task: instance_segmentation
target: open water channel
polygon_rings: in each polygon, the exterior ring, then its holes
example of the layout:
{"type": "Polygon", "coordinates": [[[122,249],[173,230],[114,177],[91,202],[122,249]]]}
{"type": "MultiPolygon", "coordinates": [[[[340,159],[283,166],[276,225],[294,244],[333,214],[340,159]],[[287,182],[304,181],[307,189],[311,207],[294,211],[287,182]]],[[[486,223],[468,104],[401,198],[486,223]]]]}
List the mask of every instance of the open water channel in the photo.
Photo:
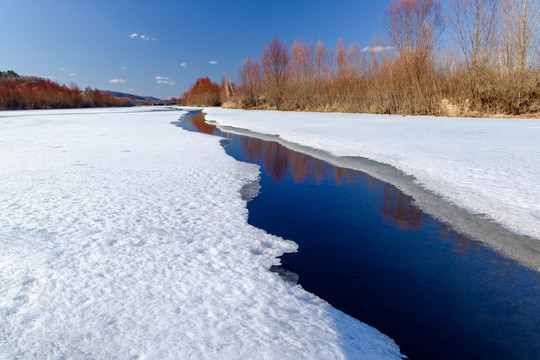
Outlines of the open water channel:
{"type": "Polygon", "coordinates": [[[300,285],[342,311],[378,329],[395,340],[404,354],[413,359],[540,359],[540,274],[500,256],[419,210],[411,198],[392,185],[378,180],[365,173],[335,166],[311,156],[290,150],[276,142],[223,132],[206,122],[201,112],[187,114],[178,124],[183,129],[224,137],[226,153],[238,160],[258,164],[260,168],[260,192],[248,205],[249,223],[270,233],[296,242],[299,246],[298,252],[282,255],[282,267],[299,275],[300,285]]]}

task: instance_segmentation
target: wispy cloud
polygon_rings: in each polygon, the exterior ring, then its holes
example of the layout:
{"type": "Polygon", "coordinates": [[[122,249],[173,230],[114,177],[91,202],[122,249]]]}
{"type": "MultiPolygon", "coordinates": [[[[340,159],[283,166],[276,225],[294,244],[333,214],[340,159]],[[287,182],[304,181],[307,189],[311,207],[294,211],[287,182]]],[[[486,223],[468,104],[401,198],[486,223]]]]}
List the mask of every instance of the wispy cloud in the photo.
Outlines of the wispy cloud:
{"type": "Polygon", "coordinates": [[[372,47],[366,47],[361,50],[361,52],[371,52],[375,53],[379,52],[388,51],[394,50],[392,46],[385,46],[387,47],[379,46],[376,46],[372,47]]]}
{"type": "Polygon", "coordinates": [[[108,81],[110,82],[109,83],[124,83],[127,81],[123,79],[112,79],[108,81]]]}
{"type": "Polygon", "coordinates": [[[184,62],[180,64],[181,67],[186,68],[187,66],[187,62],[184,62]]]}
{"type": "Polygon", "coordinates": [[[66,71],[66,69],[65,68],[61,68],[58,70],[62,71],[66,71]]]}
{"type": "Polygon", "coordinates": [[[127,70],[127,67],[125,66],[120,67],[121,70],[127,70]]]}
{"type": "Polygon", "coordinates": [[[170,77],[160,76],[156,76],[155,79],[157,84],[166,84],[171,86],[175,85],[175,83],[171,81],[170,82],[170,77]]]}
{"type": "Polygon", "coordinates": [[[74,72],[73,72],[68,75],[70,76],[75,76],[78,74],[74,72]]]}
{"type": "Polygon", "coordinates": [[[209,61],[209,65],[210,64],[214,65],[218,63],[218,62],[214,60],[210,60],[212,61],[209,61]]]}
{"type": "Polygon", "coordinates": [[[140,35],[137,33],[133,33],[127,36],[132,39],[133,39],[137,38],[143,40],[149,41],[150,40],[154,41],[157,39],[152,37],[151,37],[147,35],[141,34],[140,35]]]}
{"type": "Polygon", "coordinates": [[[169,77],[160,76],[156,76],[155,79],[158,84],[168,84],[170,79],[169,77]]]}

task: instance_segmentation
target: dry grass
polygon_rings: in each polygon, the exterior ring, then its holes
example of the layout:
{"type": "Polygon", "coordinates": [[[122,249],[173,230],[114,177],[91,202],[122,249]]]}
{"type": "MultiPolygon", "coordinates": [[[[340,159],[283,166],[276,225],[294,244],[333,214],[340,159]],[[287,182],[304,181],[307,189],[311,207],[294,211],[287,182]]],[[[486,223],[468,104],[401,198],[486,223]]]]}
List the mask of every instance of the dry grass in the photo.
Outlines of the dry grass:
{"type": "MultiPolygon", "coordinates": [[[[455,60],[451,63],[447,61],[417,63],[407,61],[397,55],[390,57],[385,54],[362,54],[348,49],[346,61],[342,60],[339,68],[333,60],[327,63],[327,71],[323,77],[317,76],[317,64],[312,64],[303,68],[301,74],[293,65],[287,69],[279,110],[293,111],[347,112],[362,113],[427,115],[459,117],[532,117],[540,114],[540,73],[530,68],[523,72],[505,69],[494,65],[482,69],[474,75],[467,71],[464,63],[455,60]]],[[[256,86],[251,85],[250,89],[257,88],[255,105],[251,107],[245,99],[242,82],[237,88],[236,96],[228,101],[225,106],[229,108],[260,109],[276,109],[275,101],[270,101],[274,96],[266,91],[269,87],[261,76],[256,86]]],[[[291,54],[293,64],[300,62],[308,63],[315,58],[309,51],[304,51],[301,59],[295,59],[299,52],[291,54]]],[[[325,50],[331,54],[333,50],[325,50]]]]}

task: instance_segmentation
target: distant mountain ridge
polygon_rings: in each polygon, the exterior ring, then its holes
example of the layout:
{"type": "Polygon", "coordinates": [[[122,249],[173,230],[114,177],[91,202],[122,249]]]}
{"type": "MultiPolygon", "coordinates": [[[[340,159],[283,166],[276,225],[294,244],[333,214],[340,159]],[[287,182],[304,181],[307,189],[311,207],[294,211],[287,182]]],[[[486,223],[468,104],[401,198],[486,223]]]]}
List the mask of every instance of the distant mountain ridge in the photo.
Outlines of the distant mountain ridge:
{"type": "Polygon", "coordinates": [[[159,101],[160,99],[154,97],[148,96],[142,96],[126,93],[114,91],[102,90],[102,92],[108,95],[119,98],[123,98],[140,101],[159,101]]]}

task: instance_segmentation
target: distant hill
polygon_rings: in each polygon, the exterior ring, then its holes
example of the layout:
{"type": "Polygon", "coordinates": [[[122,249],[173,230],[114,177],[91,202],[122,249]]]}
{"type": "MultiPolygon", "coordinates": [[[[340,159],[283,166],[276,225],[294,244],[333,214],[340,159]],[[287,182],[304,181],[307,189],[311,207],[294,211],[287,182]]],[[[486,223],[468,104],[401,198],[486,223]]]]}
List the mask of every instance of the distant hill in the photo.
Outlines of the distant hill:
{"type": "Polygon", "coordinates": [[[51,80],[33,76],[22,76],[11,70],[6,71],[0,71],[0,110],[39,109],[80,108],[99,107],[132,106],[138,103],[142,104],[147,101],[152,102],[151,100],[135,100],[128,97],[120,97],[95,89],[89,87],[84,90],[80,90],[75,84],[68,86],[60,84],[51,80]]]}
{"type": "Polygon", "coordinates": [[[114,91],[101,91],[104,93],[110,96],[112,96],[118,98],[124,98],[132,100],[141,101],[146,101],[155,102],[161,100],[159,99],[154,97],[146,96],[140,96],[127,93],[125,93],[114,91]]]}
{"type": "Polygon", "coordinates": [[[74,83],[69,86],[63,85],[49,79],[33,76],[21,76],[12,70],[7,71],[0,71],[0,110],[66,108],[93,107],[128,106],[141,105],[159,105],[176,104],[176,100],[161,100],[155,97],[147,96],[142,96],[114,91],[107,91],[95,89],[88,87],[81,91],[74,83]]]}

